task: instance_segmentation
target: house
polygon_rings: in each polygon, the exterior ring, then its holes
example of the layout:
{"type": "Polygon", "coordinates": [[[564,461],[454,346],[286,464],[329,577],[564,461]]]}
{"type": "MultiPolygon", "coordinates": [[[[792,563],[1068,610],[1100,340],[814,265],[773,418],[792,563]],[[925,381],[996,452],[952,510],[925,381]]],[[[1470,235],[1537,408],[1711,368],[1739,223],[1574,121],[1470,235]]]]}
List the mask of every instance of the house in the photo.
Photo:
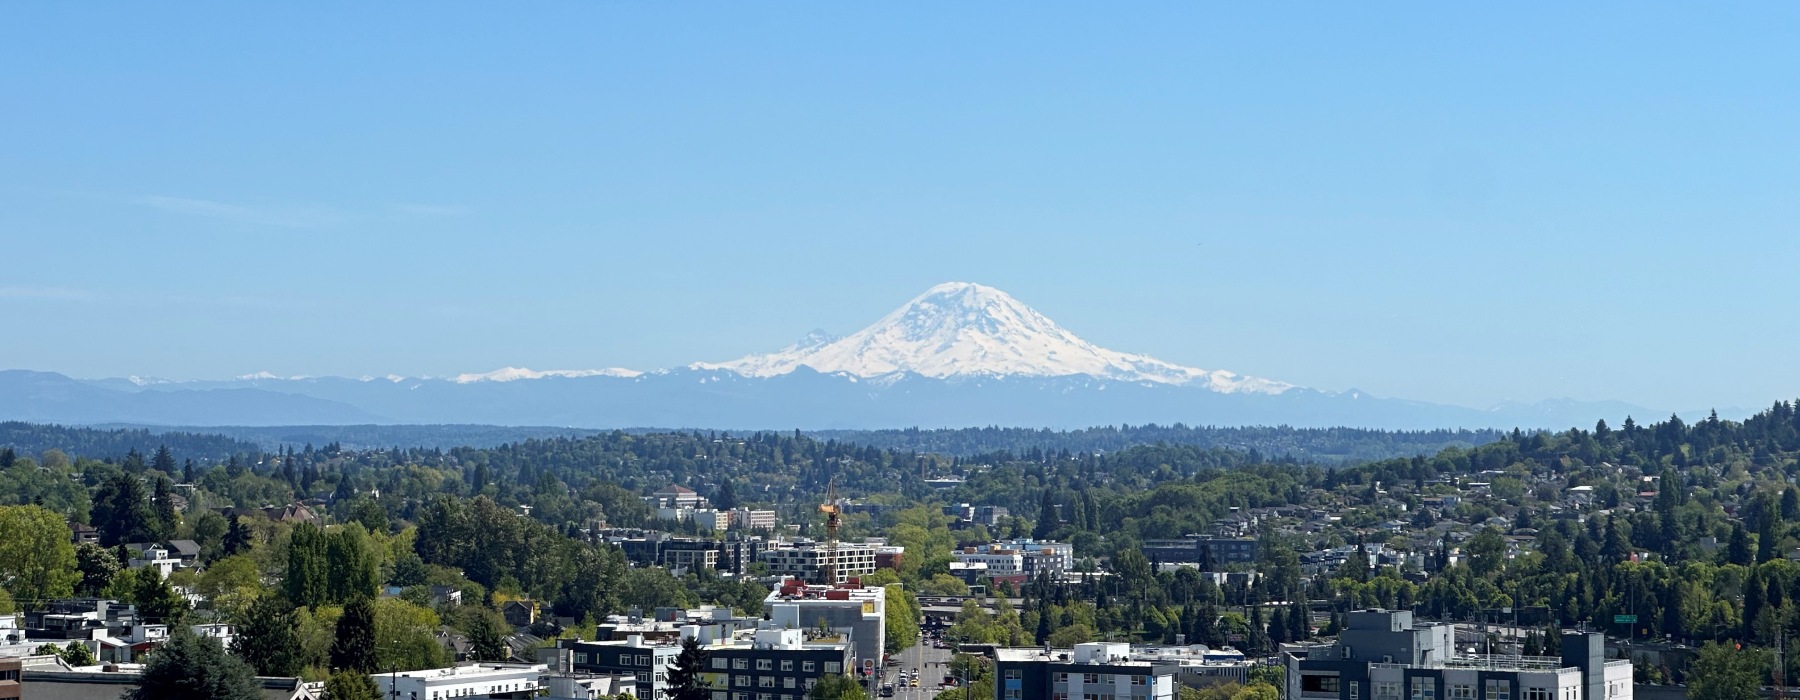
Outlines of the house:
{"type": "Polygon", "coordinates": [[[432,585],[430,589],[431,602],[434,607],[454,606],[462,604],[462,590],[446,585],[432,585]]]}
{"type": "Polygon", "coordinates": [[[271,521],[280,522],[290,522],[294,523],[305,522],[317,525],[322,524],[322,519],[309,507],[298,502],[279,507],[266,507],[261,510],[271,521]]]}
{"type": "Polygon", "coordinates": [[[177,559],[181,568],[192,568],[198,566],[201,549],[196,541],[185,539],[169,540],[166,544],[170,556],[177,559]]]}
{"type": "MultiPolygon", "coordinates": [[[[171,556],[169,550],[159,545],[148,545],[141,548],[127,562],[128,568],[135,569],[148,567],[157,570],[162,578],[166,579],[180,563],[180,560],[171,556]]],[[[129,551],[138,545],[126,545],[129,551]]]]}
{"type": "Polygon", "coordinates": [[[501,606],[501,614],[507,622],[515,627],[525,627],[535,623],[537,614],[537,606],[534,600],[511,600],[501,606]]]}
{"type": "Polygon", "coordinates": [[[98,544],[99,540],[99,534],[97,529],[90,525],[78,523],[70,523],[72,542],[78,545],[84,543],[98,544]]]}

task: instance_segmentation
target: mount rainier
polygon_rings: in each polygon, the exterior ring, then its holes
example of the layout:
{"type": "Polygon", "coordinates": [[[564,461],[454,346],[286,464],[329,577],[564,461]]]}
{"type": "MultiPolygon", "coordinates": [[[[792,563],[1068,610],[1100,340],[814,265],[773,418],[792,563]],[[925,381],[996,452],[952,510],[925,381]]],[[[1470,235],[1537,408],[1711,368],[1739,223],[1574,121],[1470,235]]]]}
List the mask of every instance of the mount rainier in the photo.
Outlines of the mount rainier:
{"type": "Polygon", "coordinates": [[[1503,427],[1558,428],[1647,411],[1622,404],[1561,401],[1506,405],[1487,410],[1372,397],[1358,391],[1326,392],[1218,369],[1199,369],[1091,344],[997,288],[955,281],[935,286],[867,327],[840,339],[818,332],[776,352],[647,372],[619,368],[540,371],[516,367],[444,377],[286,377],[266,372],[226,380],[173,382],[138,378],[81,380],[47,372],[0,371],[0,418],[69,423],[137,423],[167,425],[275,425],[405,423],[461,423],[587,427],[681,427],[746,429],[1016,426],[1067,428],[1126,423],[1335,426],[1399,429],[1503,427]]]}

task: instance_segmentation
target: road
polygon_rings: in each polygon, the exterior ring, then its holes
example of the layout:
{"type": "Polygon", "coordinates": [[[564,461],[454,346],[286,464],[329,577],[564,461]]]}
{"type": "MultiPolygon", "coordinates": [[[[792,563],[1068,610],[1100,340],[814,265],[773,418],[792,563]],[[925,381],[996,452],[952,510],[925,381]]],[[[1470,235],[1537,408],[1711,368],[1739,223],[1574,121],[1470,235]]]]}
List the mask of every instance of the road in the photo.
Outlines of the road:
{"type": "Polygon", "coordinates": [[[924,641],[896,655],[900,665],[883,668],[881,683],[894,683],[896,687],[894,698],[898,700],[932,700],[941,688],[939,684],[943,677],[949,674],[948,663],[951,657],[950,650],[932,648],[924,641]],[[902,671],[916,672],[920,682],[920,688],[900,687],[899,676],[902,671]]]}

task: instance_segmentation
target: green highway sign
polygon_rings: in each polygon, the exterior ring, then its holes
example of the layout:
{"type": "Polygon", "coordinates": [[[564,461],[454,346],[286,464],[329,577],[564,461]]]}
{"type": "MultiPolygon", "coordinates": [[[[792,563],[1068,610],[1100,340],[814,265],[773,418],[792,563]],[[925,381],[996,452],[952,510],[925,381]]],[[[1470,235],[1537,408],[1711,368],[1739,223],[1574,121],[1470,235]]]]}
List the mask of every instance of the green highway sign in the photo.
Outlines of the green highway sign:
{"type": "Polygon", "coordinates": [[[1627,624],[1634,623],[1638,620],[1636,615],[1614,615],[1614,623],[1619,624],[1627,624]]]}

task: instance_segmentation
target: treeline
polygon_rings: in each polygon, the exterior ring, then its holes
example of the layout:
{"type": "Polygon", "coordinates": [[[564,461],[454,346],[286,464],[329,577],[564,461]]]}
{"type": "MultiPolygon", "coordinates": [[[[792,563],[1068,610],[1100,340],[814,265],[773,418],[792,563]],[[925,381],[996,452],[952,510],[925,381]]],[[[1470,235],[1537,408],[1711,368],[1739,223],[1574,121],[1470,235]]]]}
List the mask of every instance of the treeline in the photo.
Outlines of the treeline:
{"type": "Polygon", "coordinates": [[[234,455],[250,455],[261,451],[257,445],[213,433],[189,432],[155,432],[140,428],[101,429],[8,421],[0,423],[0,453],[10,450],[16,455],[36,456],[48,450],[58,450],[69,455],[78,455],[98,459],[121,458],[131,451],[148,454],[163,446],[195,459],[206,461],[223,461],[234,455]]]}
{"type": "Polygon", "coordinates": [[[949,429],[920,429],[809,431],[815,437],[889,449],[943,454],[965,457],[1002,453],[1022,456],[1032,452],[1069,453],[1115,452],[1135,446],[1161,444],[1229,449],[1328,464],[1365,462],[1401,456],[1430,455],[1452,446],[1467,448],[1499,440],[1507,433],[1493,429],[1469,430],[1392,431],[1351,428],[1328,428],[1188,426],[1178,423],[1170,425],[1106,426],[1074,430],[1058,430],[996,427],[949,429]]]}

